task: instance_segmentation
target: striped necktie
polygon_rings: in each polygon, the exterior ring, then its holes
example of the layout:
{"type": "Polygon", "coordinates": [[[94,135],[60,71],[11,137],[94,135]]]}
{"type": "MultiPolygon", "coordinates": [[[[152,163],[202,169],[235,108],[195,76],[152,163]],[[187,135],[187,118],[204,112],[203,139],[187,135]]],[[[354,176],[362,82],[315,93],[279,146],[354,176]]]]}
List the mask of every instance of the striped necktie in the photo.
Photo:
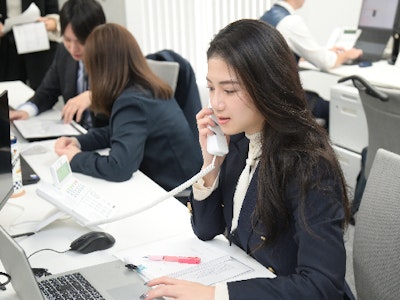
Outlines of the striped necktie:
{"type": "MultiPolygon", "coordinates": [[[[77,81],[77,93],[80,94],[88,90],[88,86],[87,77],[85,71],[84,65],[82,61],[79,61],[79,65],[77,81]]],[[[82,117],[82,119],[80,123],[85,129],[88,129],[92,127],[92,118],[89,110],[87,109],[83,112],[82,117]]]]}

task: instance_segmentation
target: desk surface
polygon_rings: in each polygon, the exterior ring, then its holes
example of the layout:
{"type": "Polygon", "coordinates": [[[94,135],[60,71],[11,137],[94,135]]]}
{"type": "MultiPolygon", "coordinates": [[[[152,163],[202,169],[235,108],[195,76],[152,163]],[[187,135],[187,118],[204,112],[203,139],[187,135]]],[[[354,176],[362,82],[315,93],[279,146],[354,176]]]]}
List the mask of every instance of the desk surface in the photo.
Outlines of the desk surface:
{"type": "Polygon", "coordinates": [[[34,95],[34,90],[33,90],[22,82],[23,81],[16,80],[18,81],[8,81],[0,82],[0,93],[4,91],[4,90],[8,90],[9,105],[14,108],[16,108],[34,95]]]}
{"type": "MultiPolygon", "coordinates": [[[[169,238],[178,236],[192,238],[194,237],[190,223],[190,215],[186,207],[174,198],[169,198],[148,210],[129,218],[105,225],[104,230],[113,235],[116,240],[115,246],[107,250],[94,252],[86,255],[72,252],[61,254],[48,251],[40,252],[31,257],[29,261],[33,267],[41,267],[48,268],[53,274],[116,259],[114,254],[121,250],[127,249],[140,245],[165,239],[167,244],[169,238]]],[[[139,171],[136,171],[130,180],[119,183],[111,182],[76,173],[77,177],[96,189],[101,194],[108,199],[114,200],[120,212],[132,211],[145,204],[164,195],[165,191],[149,178],[139,171]]],[[[54,211],[54,207],[36,194],[36,185],[29,185],[24,187],[26,193],[22,196],[10,199],[0,212],[0,225],[11,234],[15,234],[32,231],[39,222],[54,211]]],[[[40,249],[49,248],[61,251],[67,250],[72,241],[90,230],[79,225],[70,218],[64,218],[55,221],[30,237],[24,237],[16,239],[28,255],[40,249]]],[[[53,149],[54,145],[54,140],[28,143],[20,139],[19,146],[22,153],[28,149],[37,149],[41,151],[32,151],[24,156],[27,161],[44,181],[52,182],[49,167],[58,157],[53,149]]],[[[271,273],[236,246],[229,247],[224,237],[219,237],[214,240],[207,242],[252,267],[254,271],[235,278],[235,280],[255,277],[272,277],[271,273]]],[[[1,299],[8,300],[19,299],[12,287],[8,284],[6,292],[0,291],[1,299]]],[[[55,116],[59,118],[58,112],[52,112],[55,116]]],[[[0,270],[4,269],[0,262],[0,270]]]]}
{"type": "MultiPolygon", "coordinates": [[[[390,65],[387,61],[383,60],[378,62],[374,62],[371,67],[360,67],[357,65],[344,65],[330,70],[327,73],[341,77],[353,75],[358,75],[363,77],[370,82],[375,85],[388,88],[400,89],[400,67],[394,65],[390,65]]],[[[308,62],[302,60],[299,64],[300,69],[313,70],[318,71],[318,69],[308,62]]]]}

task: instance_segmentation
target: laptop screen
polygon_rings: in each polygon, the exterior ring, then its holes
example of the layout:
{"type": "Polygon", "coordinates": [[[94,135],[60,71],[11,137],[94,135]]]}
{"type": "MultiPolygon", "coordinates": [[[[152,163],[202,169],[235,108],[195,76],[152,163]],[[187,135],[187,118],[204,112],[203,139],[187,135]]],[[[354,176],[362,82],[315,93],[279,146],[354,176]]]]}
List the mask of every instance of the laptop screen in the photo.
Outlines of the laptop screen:
{"type": "Polygon", "coordinates": [[[358,26],[360,28],[366,27],[368,28],[385,29],[392,30],[394,25],[397,10],[399,2],[399,0],[363,0],[358,26]]]}
{"type": "Polygon", "coordinates": [[[0,209],[4,206],[6,202],[13,192],[13,181],[12,170],[10,142],[10,121],[9,116],[8,95],[6,90],[0,94],[0,209]]]}

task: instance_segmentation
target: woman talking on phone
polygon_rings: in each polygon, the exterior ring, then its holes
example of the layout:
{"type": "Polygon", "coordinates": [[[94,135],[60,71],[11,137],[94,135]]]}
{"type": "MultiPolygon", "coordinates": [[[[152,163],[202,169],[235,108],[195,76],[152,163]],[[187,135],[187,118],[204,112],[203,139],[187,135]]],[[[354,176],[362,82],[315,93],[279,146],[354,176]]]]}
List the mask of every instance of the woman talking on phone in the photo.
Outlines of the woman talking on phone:
{"type": "Polygon", "coordinates": [[[146,282],[150,288],[142,299],[153,299],[161,296],[182,299],[354,299],[345,281],[346,255],[343,236],[349,213],[345,181],[327,134],[315,121],[307,105],[293,55],[280,33],[270,25],[258,20],[239,20],[222,29],[213,39],[207,52],[208,68],[207,80],[210,93],[211,109],[205,108],[197,114],[197,120],[204,167],[212,162],[213,156],[207,153],[207,137],[213,134],[209,127],[216,124],[209,116],[214,113],[229,142],[229,154],[216,158],[214,171],[206,175],[194,185],[191,198],[193,231],[202,240],[210,240],[221,234],[278,276],[274,279],[256,278],[207,286],[196,283],[165,277],[146,282]]]}

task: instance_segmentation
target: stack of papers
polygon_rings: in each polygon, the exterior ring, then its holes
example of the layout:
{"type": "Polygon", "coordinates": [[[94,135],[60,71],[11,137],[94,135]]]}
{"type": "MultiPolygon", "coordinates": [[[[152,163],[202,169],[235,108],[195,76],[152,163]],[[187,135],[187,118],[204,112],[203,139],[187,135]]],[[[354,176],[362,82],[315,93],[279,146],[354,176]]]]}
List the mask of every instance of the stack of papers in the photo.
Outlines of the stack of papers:
{"type": "Polygon", "coordinates": [[[251,267],[209,244],[194,237],[187,238],[185,237],[177,237],[166,240],[156,242],[134,247],[117,252],[115,256],[125,262],[137,266],[140,273],[146,281],[152,279],[162,276],[167,276],[197,282],[206,285],[211,285],[220,282],[225,282],[231,280],[240,275],[254,271],[251,267]],[[201,259],[200,264],[189,264],[176,262],[162,261],[152,261],[145,257],[152,255],[164,255],[198,257],[201,259]]]}
{"type": "Polygon", "coordinates": [[[37,7],[35,3],[31,3],[31,5],[21,14],[17,16],[11,18],[7,18],[4,23],[3,32],[4,34],[8,32],[12,29],[13,26],[23,24],[35,22],[40,16],[40,11],[38,7],[37,7]]]}
{"type": "Polygon", "coordinates": [[[50,46],[47,31],[44,22],[36,22],[40,16],[40,11],[34,2],[21,14],[11,18],[7,18],[4,23],[3,34],[8,33],[12,28],[14,35],[15,41],[18,54],[22,54],[41,51],[50,49],[50,46]]]}

